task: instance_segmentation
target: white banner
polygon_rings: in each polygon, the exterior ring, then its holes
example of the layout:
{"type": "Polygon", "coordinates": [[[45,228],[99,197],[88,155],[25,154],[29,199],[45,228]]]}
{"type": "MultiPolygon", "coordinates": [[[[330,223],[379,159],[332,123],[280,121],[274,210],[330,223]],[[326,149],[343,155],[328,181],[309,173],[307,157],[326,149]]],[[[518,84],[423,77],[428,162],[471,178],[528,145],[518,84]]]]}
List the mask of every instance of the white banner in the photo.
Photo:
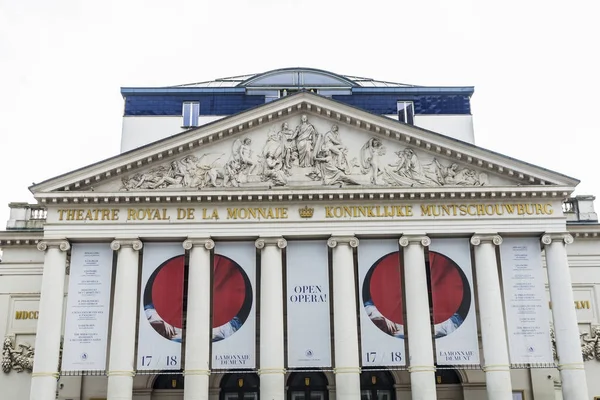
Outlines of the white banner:
{"type": "Polygon", "coordinates": [[[406,365],[405,351],[401,270],[398,240],[361,240],[358,252],[360,323],[361,328],[362,366],[402,366],[406,365]]]}
{"type": "Polygon", "coordinates": [[[507,331],[511,364],[540,363],[553,364],[553,358],[549,328],[548,304],[546,299],[544,272],[542,264],[540,243],[538,238],[505,238],[500,248],[507,331]]]}
{"type": "Polygon", "coordinates": [[[137,370],[176,370],[181,369],[183,310],[184,271],[184,250],[181,243],[144,243],[140,300],[137,364],[137,370]]]}
{"type": "Polygon", "coordinates": [[[328,249],[325,241],[288,241],[287,251],[287,335],[288,367],[331,367],[330,315],[330,305],[328,261],[328,249]]]}
{"type": "Polygon", "coordinates": [[[254,242],[217,242],[215,248],[213,276],[213,291],[212,295],[213,309],[212,334],[212,368],[219,369],[240,369],[255,368],[255,344],[256,340],[255,323],[255,300],[256,250],[254,242]]]}
{"type": "MultiPolygon", "coordinates": [[[[113,252],[108,243],[102,244],[72,244],[64,341],[61,371],[104,371],[106,367],[107,344],[110,309],[111,281],[113,265],[113,252]]],[[[44,328],[40,326],[41,334],[44,328]]]]}
{"type": "Polygon", "coordinates": [[[474,298],[470,244],[468,239],[432,239],[429,249],[429,261],[436,354],[437,365],[472,365],[479,364],[479,350],[474,298]]]}

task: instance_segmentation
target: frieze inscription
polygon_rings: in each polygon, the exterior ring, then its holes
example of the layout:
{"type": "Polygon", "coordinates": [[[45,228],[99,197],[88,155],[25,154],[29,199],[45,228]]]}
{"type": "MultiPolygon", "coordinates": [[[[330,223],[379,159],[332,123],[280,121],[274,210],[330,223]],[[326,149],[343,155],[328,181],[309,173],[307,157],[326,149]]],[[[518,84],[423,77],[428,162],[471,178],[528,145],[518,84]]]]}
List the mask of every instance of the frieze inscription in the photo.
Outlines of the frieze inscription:
{"type": "Polygon", "coordinates": [[[63,223],[78,222],[143,222],[147,221],[158,222],[211,221],[228,220],[305,220],[314,218],[323,220],[334,219],[343,220],[417,218],[475,218],[530,217],[553,216],[555,211],[552,203],[506,203],[426,204],[394,204],[380,205],[366,204],[346,205],[333,203],[329,205],[316,205],[272,206],[266,207],[248,206],[228,207],[224,206],[204,207],[136,208],[120,208],[64,209],[50,210],[49,215],[57,222],[63,223]]]}

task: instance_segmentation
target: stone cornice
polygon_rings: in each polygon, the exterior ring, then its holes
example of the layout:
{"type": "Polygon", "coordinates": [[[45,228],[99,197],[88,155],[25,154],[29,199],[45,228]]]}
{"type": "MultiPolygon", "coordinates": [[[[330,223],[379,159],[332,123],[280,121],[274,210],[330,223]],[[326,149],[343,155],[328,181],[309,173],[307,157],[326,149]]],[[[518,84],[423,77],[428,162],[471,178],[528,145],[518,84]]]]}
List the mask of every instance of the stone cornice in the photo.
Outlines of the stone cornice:
{"type": "Polygon", "coordinates": [[[495,187],[491,186],[475,187],[357,187],[335,188],[319,186],[304,189],[300,188],[245,189],[215,190],[191,190],[169,191],[155,190],[151,191],[102,193],[98,192],[57,192],[36,194],[36,199],[45,206],[79,205],[84,206],[113,206],[135,204],[164,204],[229,203],[260,201],[278,202],[285,201],[326,201],[330,200],[347,201],[383,200],[390,201],[467,201],[471,200],[482,201],[537,201],[564,200],[574,189],[567,187],[545,187],[533,186],[511,187],[495,187]]]}
{"type": "Polygon", "coordinates": [[[490,243],[496,246],[497,246],[501,245],[503,240],[501,236],[496,234],[476,234],[471,237],[470,242],[472,245],[477,246],[483,243],[490,243]]]}
{"type": "Polygon", "coordinates": [[[287,247],[287,242],[284,238],[280,237],[260,237],[255,241],[255,245],[257,249],[262,249],[268,246],[276,246],[280,249],[285,249],[283,248],[287,247]]]}
{"type": "Polygon", "coordinates": [[[202,246],[207,250],[212,250],[215,246],[215,244],[213,240],[209,238],[190,238],[186,240],[185,240],[182,245],[185,250],[191,250],[193,247],[202,246]]]}
{"type": "Polygon", "coordinates": [[[348,245],[353,248],[354,248],[358,247],[359,243],[359,241],[356,237],[352,236],[332,236],[327,240],[327,244],[330,248],[334,248],[341,244],[348,245]]]}
{"type": "Polygon", "coordinates": [[[0,247],[17,246],[36,246],[43,238],[43,231],[42,230],[35,232],[9,231],[0,232],[0,247]]]}
{"type": "Polygon", "coordinates": [[[143,245],[142,241],[141,241],[137,239],[117,239],[112,242],[111,242],[110,246],[112,250],[117,251],[121,249],[122,248],[130,247],[134,250],[136,251],[140,251],[142,249],[143,245]]]}
{"type": "Polygon", "coordinates": [[[399,242],[400,246],[405,247],[409,246],[411,244],[418,244],[424,247],[428,247],[431,243],[431,239],[427,236],[423,235],[403,235],[399,240],[399,242]]]}
{"type": "Polygon", "coordinates": [[[586,239],[600,239],[600,223],[594,223],[592,224],[567,224],[567,229],[569,233],[573,236],[575,240],[586,239]]]}
{"type": "Polygon", "coordinates": [[[37,245],[37,249],[41,251],[45,251],[51,248],[56,248],[64,252],[68,251],[70,249],[70,245],[68,241],[64,239],[47,239],[40,241],[37,245]]]}
{"type": "Polygon", "coordinates": [[[86,190],[92,191],[92,186],[98,185],[112,179],[118,179],[138,170],[163,162],[210,144],[219,142],[235,136],[243,135],[258,127],[277,122],[299,113],[307,113],[329,119],[338,124],[360,128],[366,133],[390,140],[395,140],[406,146],[436,155],[442,155],[449,160],[467,166],[475,166],[486,172],[511,179],[517,185],[537,185],[541,186],[554,185],[569,187],[571,192],[579,181],[564,175],[525,163],[425,129],[402,124],[388,118],[371,114],[363,110],[332,101],[309,93],[301,93],[200,127],[162,140],[35,185],[30,188],[38,199],[43,192],[59,191],[65,192],[86,190]]]}

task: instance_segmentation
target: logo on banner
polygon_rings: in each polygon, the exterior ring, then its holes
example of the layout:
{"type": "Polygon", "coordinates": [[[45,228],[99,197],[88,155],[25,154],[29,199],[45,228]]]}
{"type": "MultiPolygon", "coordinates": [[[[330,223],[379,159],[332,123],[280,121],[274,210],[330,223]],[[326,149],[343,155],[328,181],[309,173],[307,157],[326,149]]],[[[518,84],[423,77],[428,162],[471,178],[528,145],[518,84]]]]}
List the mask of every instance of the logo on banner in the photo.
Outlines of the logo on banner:
{"type": "Polygon", "coordinates": [[[247,320],[251,310],[253,298],[251,283],[247,275],[240,265],[226,256],[215,254],[214,259],[213,309],[212,336],[212,341],[217,342],[231,336],[241,328],[247,320]]]}
{"type": "MultiPolygon", "coordinates": [[[[392,252],[382,257],[371,266],[366,275],[363,283],[362,292],[363,306],[368,317],[375,326],[386,334],[400,339],[404,339],[403,302],[402,279],[401,273],[402,265],[399,252],[392,252]]],[[[471,292],[467,278],[457,264],[445,255],[429,251],[429,263],[433,301],[433,310],[435,338],[440,338],[448,335],[456,330],[463,324],[471,306],[471,292]]]]}

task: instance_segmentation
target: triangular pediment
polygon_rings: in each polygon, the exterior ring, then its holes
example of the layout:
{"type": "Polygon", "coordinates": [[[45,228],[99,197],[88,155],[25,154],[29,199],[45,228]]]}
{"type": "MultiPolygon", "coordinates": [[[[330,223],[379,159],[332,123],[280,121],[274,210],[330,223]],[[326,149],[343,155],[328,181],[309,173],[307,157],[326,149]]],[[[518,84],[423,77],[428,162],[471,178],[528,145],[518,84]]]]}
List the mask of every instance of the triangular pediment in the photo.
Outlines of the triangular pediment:
{"type": "Polygon", "coordinates": [[[300,93],[162,140],[38,184],[30,188],[37,198],[56,196],[76,197],[85,193],[116,195],[204,192],[286,190],[314,191],[323,188],[342,188],[349,191],[415,189],[446,191],[461,188],[504,188],[529,186],[549,190],[572,191],[578,180],[495,153],[458,140],[366,112],[311,93],[300,93]]]}

